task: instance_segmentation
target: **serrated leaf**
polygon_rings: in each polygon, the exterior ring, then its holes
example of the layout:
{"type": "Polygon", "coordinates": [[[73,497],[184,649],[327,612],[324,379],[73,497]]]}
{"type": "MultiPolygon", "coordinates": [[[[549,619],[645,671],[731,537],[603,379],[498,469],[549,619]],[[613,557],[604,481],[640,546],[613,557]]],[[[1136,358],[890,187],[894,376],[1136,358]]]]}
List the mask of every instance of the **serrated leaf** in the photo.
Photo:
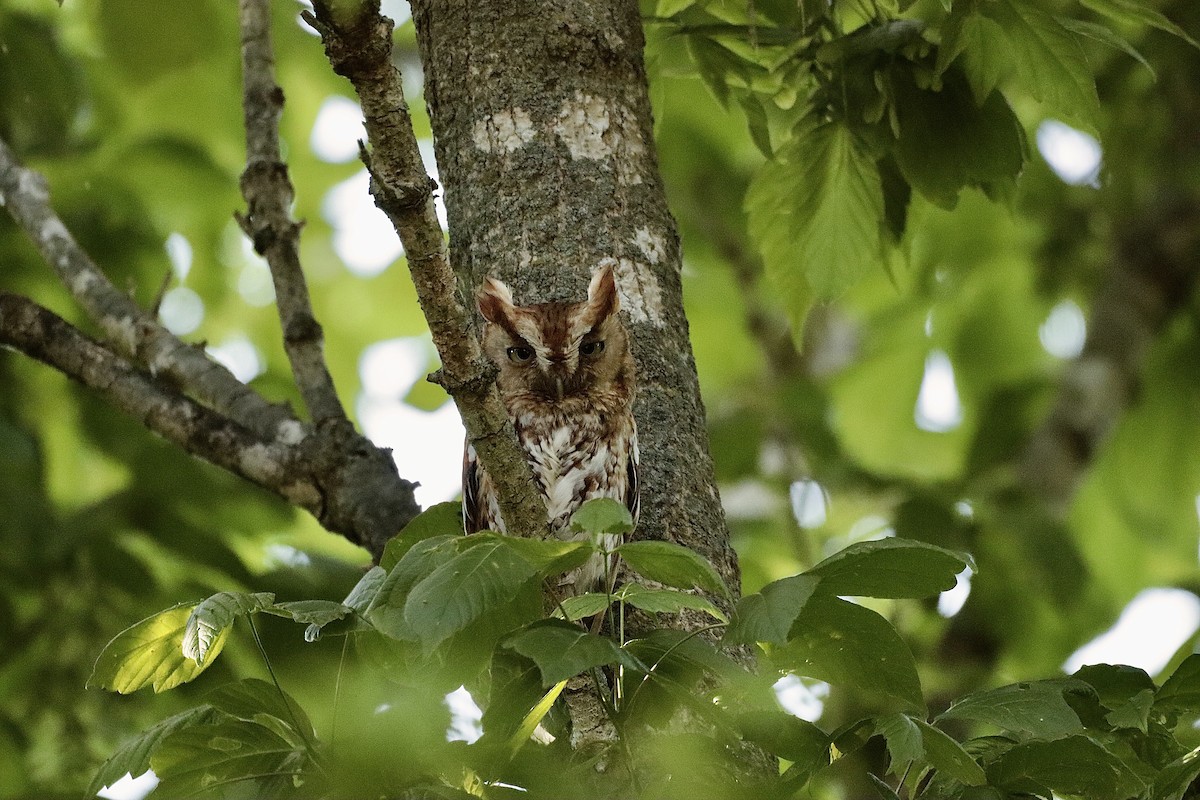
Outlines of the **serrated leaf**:
{"type": "Polygon", "coordinates": [[[932,596],[953,588],[957,582],[956,576],[968,567],[975,567],[970,556],[918,541],[890,537],[885,539],[855,543],[819,563],[806,573],[820,578],[819,592],[830,595],[887,598],[922,598],[932,596]]]}
{"type": "Polygon", "coordinates": [[[1105,720],[1115,728],[1127,728],[1136,729],[1145,734],[1148,730],[1150,713],[1154,704],[1154,690],[1146,689],[1130,698],[1128,702],[1112,711],[1105,716],[1105,720]]]}
{"type": "Polygon", "coordinates": [[[614,599],[622,601],[642,610],[653,613],[677,613],[686,609],[702,611],[719,621],[727,621],[725,615],[712,603],[704,597],[670,589],[653,589],[635,584],[626,584],[614,593],[614,599]]]}
{"type": "Polygon", "coordinates": [[[834,685],[887,696],[901,702],[906,709],[923,713],[925,708],[920,683],[911,651],[892,625],[876,612],[839,598],[817,593],[808,600],[794,625],[788,643],[770,651],[771,660],[781,668],[802,675],[824,680],[834,685]]]}
{"type": "Polygon", "coordinates": [[[794,331],[799,332],[813,296],[830,297],[840,293],[881,262],[884,204],[882,184],[875,162],[849,128],[835,123],[821,123],[811,118],[799,127],[793,140],[779,151],[775,160],[763,165],[754,177],[745,199],[749,228],[762,253],[767,274],[793,320],[794,331]]]}
{"type": "Polygon", "coordinates": [[[915,721],[921,731],[926,761],[937,770],[968,786],[983,786],[987,781],[984,771],[970,754],[955,740],[939,729],[920,720],[915,721]]]}
{"type": "Polygon", "coordinates": [[[451,635],[461,630],[487,612],[513,599],[526,583],[538,575],[536,568],[501,541],[485,541],[466,550],[440,566],[413,587],[405,602],[404,619],[409,629],[415,633],[426,652],[430,652],[451,635]]]}
{"type": "Polygon", "coordinates": [[[1147,5],[1141,0],[1081,0],[1082,5],[1094,11],[1123,23],[1135,25],[1144,24],[1172,34],[1187,42],[1200,50],[1200,44],[1183,29],[1171,21],[1156,9],[1147,5]]]}
{"type": "Polygon", "coordinates": [[[976,105],[966,78],[956,66],[944,74],[940,92],[918,88],[909,74],[899,74],[893,82],[896,111],[900,134],[894,150],[897,165],[911,186],[940,207],[950,210],[957,204],[959,192],[966,187],[980,187],[990,194],[1011,192],[1026,161],[1026,141],[1023,127],[1001,94],[993,91],[980,105],[976,105]]]}
{"type": "Polygon", "coordinates": [[[417,542],[436,537],[464,535],[462,519],[462,508],[460,503],[446,502],[433,505],[411,520],[400,533],[388,542],[378,565],[389,572],[417,542]]]}
{"type": "Polygon", "coordinates": [[[416,641],[416,633],[411,630],[404,617],[404,610],[410,590],[421,580],[455,556],[458,536],[436,536],[415,543],[389,572],[380,586],[364,615],[378,630],[393,639],[416,641]]]}
{"type": "Polygon", "coordinates": [[[303,751],[290,743],[266,726],[239,720],[191,726],[178,731],[165,738],[150,759],[151,767],[162,781],[157,790],[168,796],[177,796],[206,791],[214,784],[229,781],[237,781],[284,771],[298,771],[304,759],[303,751]],[[292,770],[285,769],[292,764],[292,770]]]}
{"type": "Polygon", "coordinates": [[[1126,40],[1106,26],[1086,21],[1063,17],[1059,21],[1075,34],[1089,38],[1125,53],[1134,59],[1149,71],[1152,78],[1157,80],[1157,73],[1143,55],[1126,40]]]}
{"type": "Polygon", "coordinates": [[[1122,762],[1099,744],[1085,736],[1076,735],[1051,741],[1034,741],[1016,745],[998,758],[987,770],[989,782],[1008,791],[1048,795],[1050,791],[1060,794],[1087,798],[1091,800],[1121,800],[1138,794],[1146,787],[1122,762]]]}
{"type": "Polygon", "coordinates": [[[623,503],[611,498],[594,498],[584,503],[571,517],[570,526],[573,530],[595,534],[624,534],[633,531],[634,524],[630,511],[623,503]]]}
{"type": "Polygon", "coordinates": [[[1093,76],[1084,51],[1074,34],[1066,28],[1036,0],[998,0],[982,5],[984,13],[999,23],[1009,44],[1009,56],[1024,90],[1046,107],[1049,112],[1095,135],[1099,113],[1099,101],[1093,76]]]}
{"type": "Polygon", "coordinates": [[[208,644],[208,663],[202,665],[183,655],[184,632],[196,604],[180,604],[141,621],[120,633],[109,642],[98,657],[88,684],[124,694],[149,686],[158,693],[192,680],[200,674],[223,647],[227,636],[228,627],[208,644]]]}
{"type": "Polygon", "coordinates": [[[615,551],[631,568],[644,577],[666,585],[684,589],[699,588],[728,597],[730,592],[715,569],[704,557],[681,545],[664,541],[640,541],[623,544],[615,551]]]}
{"type": "Polygon", "coordinates": [[[110,787],[128,773],[138,777],[150,769],[150,758],[162,740],[177,731],[190,726],[209,724],[220,718],[222,714],[208,704],[179,713],[160,722],[143,733],[127,741],[101,766],[88,788],[86,794],[93,797],[104,786],[110,787]]]}
{"type": "Polygon", "coordinates": [[[294,745],[302,745],[316,735],[311,722],[302,707],[291,697],[270,682],[258,679],[248,678],[221,686],[205,698],[211,706],[237,719],[267,726],[285,738],[294,745]]]}
{"type": "Polygon", "coordinates": [[[187,621],[182,644],[183,655],[194,660],[200,666],[206,665],[214,643],[219,638],[223,639],[237,618],[266,608],[274,603],[274,595],[270,593],[221,592],[207,598],[195,607],[187,621]]]}
{"type": "Polygon", "coordinates": [[[1154,705],[1155,710],[1164,713],[1200,713],[1200,654],[1193,654],[1186,658],[1158,690],[1154,705]]]}
{"type": "Polygon", "coordinates": [[[951,705],[938,719],[969,719],[987,723],[1006,731],[1022,733],[1042,739],[1057,739],[1082,731],[1083,726],[1074,710],[1067,703],[1062,693],[1068,685],[1066,681],[1049,680],[1015,684],[968,695],[951,705]]]}
{"type": "Polygon", "coordinates": [[[726,630],[724,641],[728,645],[749,644],[757,642],[780,644],[785,642],[793,626],[818,584],[819,578],[812,575],[796,575],[773,582],[762,589],[760,593],[743,597],[738,603],[730,625],[726,630]]]}
{"type": "Polygon", "coordinates": [[[944,73],[955,61],[961,66],[970,84],[976,102],[979,106],[991,95],[1003,78],[1012,73],[1013,65],[1008,52],[1008,45],[1003,28],[995,21],[978,13],[978,2],[960,2],[955,4],[943,27],[942,43],[938,50],[936,68],[939,74],[944,73]]]}
{"type": "Polygon", "coordinates": [[[589,633],[575,625],[557,620],[544,620],[532,624],[505,639],[502,645],[532,660],[537,666],[542,676],[543,687],[547,688],[594,667],[610,664],[620,664],[629,668],[645,671],[645,667],[634,657],[617,646],[612,640],[589,633]]]}

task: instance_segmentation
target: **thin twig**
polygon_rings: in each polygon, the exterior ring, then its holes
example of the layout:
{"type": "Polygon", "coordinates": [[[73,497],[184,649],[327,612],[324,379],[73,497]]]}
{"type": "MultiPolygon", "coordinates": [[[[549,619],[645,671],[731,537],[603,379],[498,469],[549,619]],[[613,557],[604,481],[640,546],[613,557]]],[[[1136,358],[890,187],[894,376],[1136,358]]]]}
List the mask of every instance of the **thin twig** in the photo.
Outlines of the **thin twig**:
{"type": "Polygon", "coordinates": [[[402,242],[420,303],[442,361],[437,380],[455,399],[473,447],[498,489],[501,510],[508,532],[536,536],[546,529],[545,506],[537,495],[531,472],[494,383],[494,366],[487,360],[473,331],[472,317],[461,300],[457,280],[450,264],[446,239],[435,212],[431,181],[424,169],[398,71],[391,60],[393,21],[380,15],[378,0],[348,5],[316,0],[313,13],[303,12],[304,20],[320,33],[333,70],[351,81],[359,97],[371,149],[361,153],[371,175],[371,189],[376,205],[388,215],[402,242]]]}
{"type": "Polygon", "coordinates": [[[328,421],[345,421],[347,417],[338,397],[323,354],[323,331],[313,313],[299,257],[299,236],[301,225],[289,216],[295,192],[280,150],[278,124],[284,105],[283,91],[275,82],[269,0],[240,0],[240,11],[244,117],[248,163],[239,183],[249,211],[235,218],[270,267],[283,333],[284,344],[298,388],[313,421],[318,425],[328,421]]]}
{"type": "Polygon", "coordinates": [[[152,374],[164,376],[207,406],[222,413],[264,439],[294,442],[304,437],[305,430],[285,405],[272,405],[199,349],[182,342],[110,282],[83,250],[51,207],[47,180],[36,171],[21,166],[7,144],[0,139],[0,196],[6,209],[31,240],[45,261],[54,269],[65,286],[118,352],[147,368],[152,374]]]}

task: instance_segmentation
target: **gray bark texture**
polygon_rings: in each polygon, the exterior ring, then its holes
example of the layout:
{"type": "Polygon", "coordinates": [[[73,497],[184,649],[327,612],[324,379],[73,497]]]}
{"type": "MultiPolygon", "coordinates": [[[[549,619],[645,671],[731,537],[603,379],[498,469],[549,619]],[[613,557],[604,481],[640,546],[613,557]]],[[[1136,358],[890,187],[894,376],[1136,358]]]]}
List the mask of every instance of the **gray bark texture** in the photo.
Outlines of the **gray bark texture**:
{"type": "Polygon", "coordinates": [[[681,256],[675,224],[668,210],[654,150],[639,10],[636,0],[540,0],[520,4],[497,0],[415,0],[412,4],[425,72],[426,92],[449,216],[452,265],[467,299],[487,275],[506,281],[520,304],[582,299],[593,268],[605,261],[614,264],[638,372],[637,418],[641,451],[641,522],[634,538],[676,541],[709,558],[736,595],[739,573],[717,494],[698,383],[682,303],[681,256]]]}

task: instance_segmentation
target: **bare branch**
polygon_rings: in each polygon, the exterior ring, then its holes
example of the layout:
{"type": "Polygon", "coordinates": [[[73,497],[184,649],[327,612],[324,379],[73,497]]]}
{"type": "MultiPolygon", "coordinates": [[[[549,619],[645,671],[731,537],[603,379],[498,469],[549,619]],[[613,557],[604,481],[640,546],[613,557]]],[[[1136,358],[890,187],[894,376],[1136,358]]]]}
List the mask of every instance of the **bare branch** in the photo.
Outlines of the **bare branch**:
{"type": "Polygon", "coordinates": [[[297,468],[302,453],[296,446],[269,441],[180,394],[134,366],[48,310],[23,297],[0,292],[0,342],[57,369],[98,392],[119,409],[140,421],[144,426],[196,456],[278,494],[287,501],[320,516],[322,499],[318,485],[297,468]]]}
{"type": "Polygon", "coordinates": [[[240,0],[240,10],[244,112],[248,162],[240,183],[249,213],[236,219],[269,265],[272,274],[285,347],[298,388],[315,424],[333,420],[346,421],[346,414],[338,398],[323,355],[323,331],[313,313],[299,258],[299,234],[301,226],[289,217],[295,192],[280,153],[278,123],[284,104],[283,90],[275,83],[269,0],[240,0]]]}
{"type": "Polygon", "coordinates": [[[438,380],[454,398],[481,462],[499,486],[502,514],[510,531],[542,531],[546,524],[545,508],[535,491],[532,476],[494,382],[494,366],[484,357],[450,263],[446,240],[435,213],[432,191],[434,186],[424,169],[399,75],[391,59],[393,22],[380,15],[378,0],[354,4],[332,4],[317,0],[314,14],[305,12],[304,19],[319,31],[334,71],[350,80],[360,99],[371,149],[363,156],[373,179],[371,189],[377,206],[387,214],[401,238],[420,303],[443,364],[438,380]]]}
{"type": "Polygon", "coordinates": [[[222,413],[267,440],[295,441],[304,435],[304,429],[286,406],[270,404],[199,349],[189,346],[173,335],[110,282],[85,253],[50,206],[47,183],[42,175],[20,165],[6,143],[0,140],[0,193],[5,207],[78,302],[119,352],[145,367],[153,374],[165,376],[208,406],[222,413]]]}

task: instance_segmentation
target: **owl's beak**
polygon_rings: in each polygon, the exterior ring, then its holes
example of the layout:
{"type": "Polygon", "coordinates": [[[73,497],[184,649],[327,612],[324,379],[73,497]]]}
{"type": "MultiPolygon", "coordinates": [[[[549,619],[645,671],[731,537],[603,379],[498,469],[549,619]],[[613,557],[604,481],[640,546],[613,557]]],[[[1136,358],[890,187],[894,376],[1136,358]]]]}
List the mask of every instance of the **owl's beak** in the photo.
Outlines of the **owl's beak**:
{"type": "Polygon", "coordinates": [[[562,400],[564,392],[563,379],[561,375],[555,375],[554,379],[555,383],[556,397],[557,400],[562,400]]]}

